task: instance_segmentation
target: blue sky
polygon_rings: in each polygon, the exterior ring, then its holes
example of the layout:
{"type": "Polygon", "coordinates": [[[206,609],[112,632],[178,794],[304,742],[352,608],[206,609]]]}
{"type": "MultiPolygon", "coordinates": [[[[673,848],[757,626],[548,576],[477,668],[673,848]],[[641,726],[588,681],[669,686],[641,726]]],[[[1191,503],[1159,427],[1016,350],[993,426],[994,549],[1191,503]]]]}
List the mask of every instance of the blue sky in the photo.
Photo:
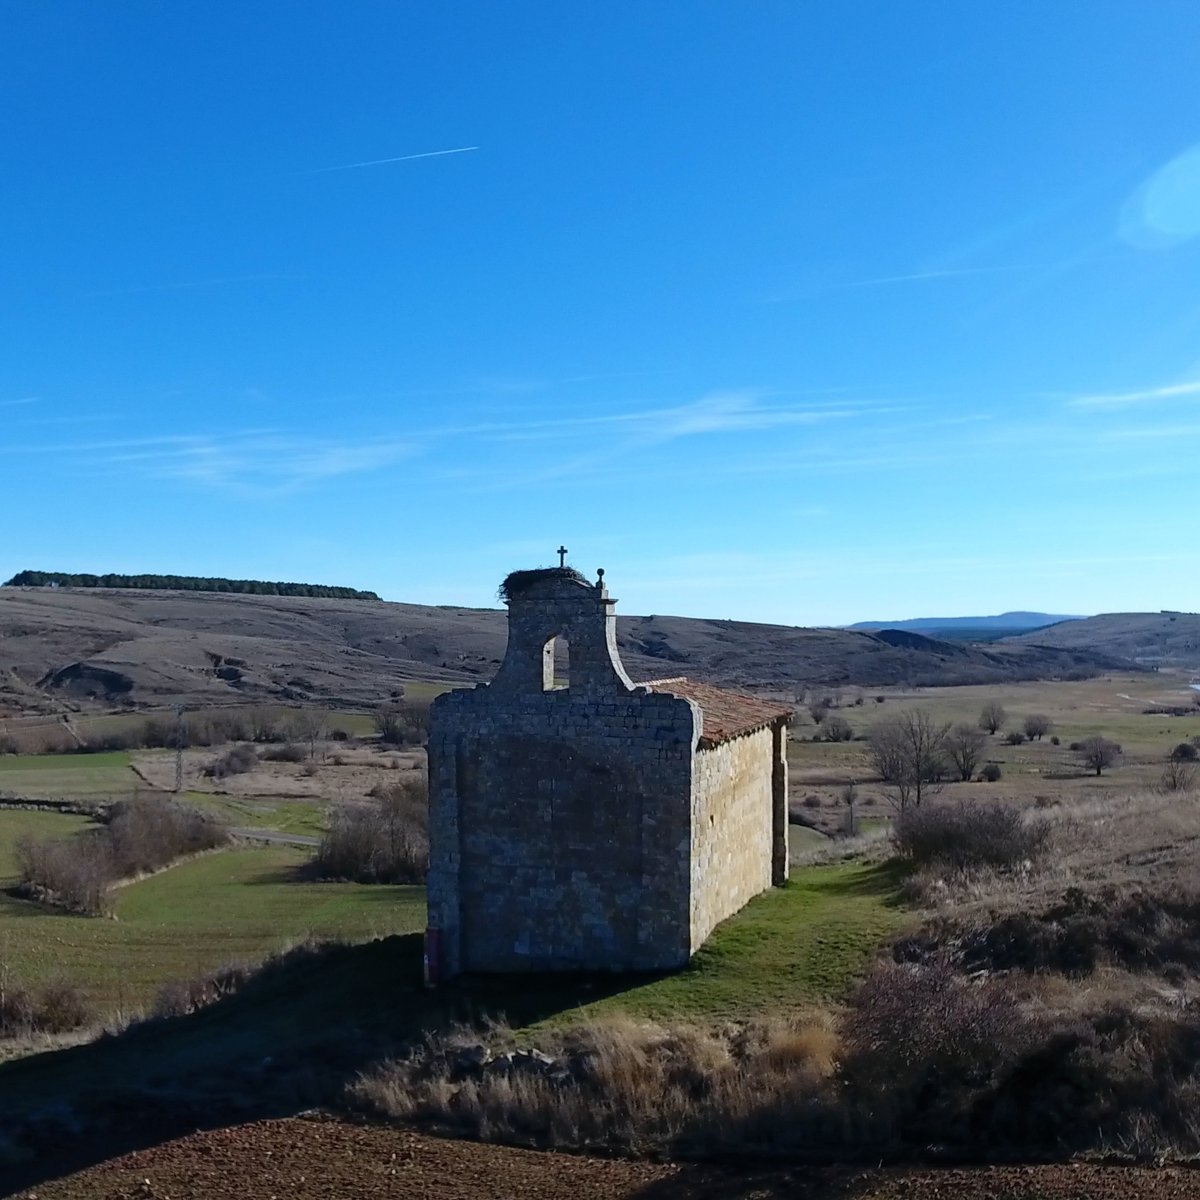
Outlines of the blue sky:
{"type": "Polygon", "coordinates": [[[0,312],[0,442],[7,449],[0,577],[24,568],[221,574],[358,585],[402,601],[488,605],[508,569],[549,563],[562,540],[581,570],[603,566],[623,609],[809,624],[1034,608],[1064,613],[1196,607],[1199,573],[1197,456],[1200,439],[1200,7],[1191,0],[940,2],[375,3],[24,0],[0,8],[0,312]]]}

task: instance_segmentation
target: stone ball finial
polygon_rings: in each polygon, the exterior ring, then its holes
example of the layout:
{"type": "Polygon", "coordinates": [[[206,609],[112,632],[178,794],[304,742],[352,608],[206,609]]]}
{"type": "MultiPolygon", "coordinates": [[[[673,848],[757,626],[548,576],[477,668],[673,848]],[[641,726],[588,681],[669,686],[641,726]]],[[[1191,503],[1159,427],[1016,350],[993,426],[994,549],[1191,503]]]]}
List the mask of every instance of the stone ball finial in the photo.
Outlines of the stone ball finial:
{"type": "Polygon", "coordinates": [[[603,583],[605,572],[603,568],[597,568],[597,581],[596,585],[598,588],[603,586],[603,583]]]}

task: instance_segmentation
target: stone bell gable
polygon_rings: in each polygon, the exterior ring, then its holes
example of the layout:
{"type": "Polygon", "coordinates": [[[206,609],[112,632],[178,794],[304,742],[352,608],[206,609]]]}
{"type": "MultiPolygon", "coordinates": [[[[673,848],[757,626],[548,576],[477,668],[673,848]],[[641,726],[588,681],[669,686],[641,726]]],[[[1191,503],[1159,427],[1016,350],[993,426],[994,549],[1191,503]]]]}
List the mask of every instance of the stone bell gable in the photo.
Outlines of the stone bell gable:
{"type": "Polygon", "coordinates": [[[440,978],[466,971],[593,970],[654,970],[683,966],[716,924],[767,887],[787,880],[786,723],[789,711],[777,705],[679,678],[638,685],[627,676],[617,652],[614,605],[601,578],[594,584],[564,567],[513,574],[506,583],[510,634],[505,658],[491,684],[449,692],[435,700],[431,716],[429,922],[440,978]],[[554,645],[560,637],[569,644],[569,678],[556,683],[554,645]]]}

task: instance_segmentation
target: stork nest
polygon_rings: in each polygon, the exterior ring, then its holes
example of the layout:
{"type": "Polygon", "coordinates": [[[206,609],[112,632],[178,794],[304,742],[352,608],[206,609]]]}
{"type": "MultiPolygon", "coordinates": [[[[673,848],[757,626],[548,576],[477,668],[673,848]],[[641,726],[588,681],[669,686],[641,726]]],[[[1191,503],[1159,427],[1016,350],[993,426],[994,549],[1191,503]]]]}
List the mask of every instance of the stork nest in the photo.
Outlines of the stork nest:
{"type": "Polygon", "coordinates": [[[508,602],[535,585],[546,580],[567,580],[587,584],[587,579],[581,572],[572,567],[545,567],[533,569],[513,571],[505,577],[498,590],[499,599],[508,602]]]}

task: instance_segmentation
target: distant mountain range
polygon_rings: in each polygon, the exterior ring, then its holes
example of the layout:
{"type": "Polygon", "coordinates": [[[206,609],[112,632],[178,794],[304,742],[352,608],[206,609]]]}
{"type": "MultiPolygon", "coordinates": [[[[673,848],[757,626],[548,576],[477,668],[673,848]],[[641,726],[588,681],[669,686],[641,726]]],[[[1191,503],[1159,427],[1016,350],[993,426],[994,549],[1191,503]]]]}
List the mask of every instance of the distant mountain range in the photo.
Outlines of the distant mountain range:
{"type": "Polygon", "coordinates": [[[958,639],[987,640],[1043,628],[1063,622],[1082,619],[1076,616],[1023,611],[1012,611],[990,616],[979,616],[936,618],[930,617],[891,621],[868,621],[846,626],[850,630],[867,632],[885,629],[892,629],[958,639]]]}

